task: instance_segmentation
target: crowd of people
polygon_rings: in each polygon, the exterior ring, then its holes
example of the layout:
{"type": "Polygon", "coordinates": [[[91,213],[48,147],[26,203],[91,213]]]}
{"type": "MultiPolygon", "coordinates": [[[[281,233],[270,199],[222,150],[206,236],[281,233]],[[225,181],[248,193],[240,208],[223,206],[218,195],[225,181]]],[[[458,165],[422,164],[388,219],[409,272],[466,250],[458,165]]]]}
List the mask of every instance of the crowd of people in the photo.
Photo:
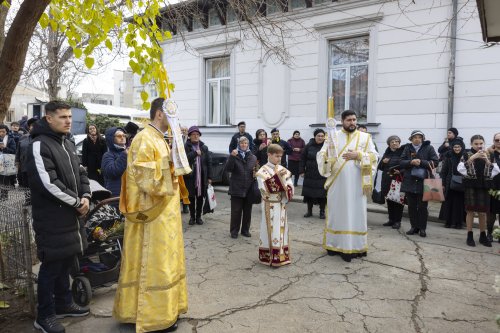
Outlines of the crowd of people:
{"type": "MultiPolygon", "coordinates": [[[[69,273],[74,256],[85,252],[86,239],[81,217],[88,212],[91,198],[90,179],[99,182],[120,200],[119,209],[125,217],[125,224],[122,260],[113,313],[120,322],[135,323],[137,332],[160,330],[170,332],[176,330],[178,316],[187,311],[186,275],[181,213],[190,213],[189,225],[204,225],[202,215],[210,211],[207,194],[213,178],[210,148],[201,140],[202,132],[198,126],[184,127],[177,125],[176,104],[159,97],[151,103],[150,122],[140,133],[136,124],[106,129],[104,138],[95,124],[89,124],[80,161],[71,138],[71,106],[54,100],[45,106],[46,116],[42,119],[33,118],[10,126],[0,125],[0,153],[16,154],[17,176],[0,176],[1,183],[12,187],[17,178],[19,185],[31,188],[33,220],[38,254],[41,264],[38,279],[38,313],[34,326],[46,332],[62,333],[66,330],[56,319],[67,316],[86,316],[90,310],[73,302],[69,286],[69,273]]],[[[467,245],[475,246],[472,228],[475,215],[479,220],[479,243],[490,248],[495,218],[500,215],[500,133],[495,134],[492,146],[487,147],[482,135],[471,136],[469,150],[455,128],[450,128],[446,139],[436,152],[422,131],[414,130],[404,145],[396,134],[388,137],[386,151],[380,156],[370,134],[358,124],[355,111],[347,110],[341,114],[341,128],[316,129],[307,144],[296,130],[287,142],[281,138],[279,129],[273,127],[270,139],[264,129],[257,129],[254,139],[246,130],[245,122],[238,123],[238,131],[230,140],[226,170],[232,174],[228,192],[231,201],[230,238],[249,237],[253,204],[260,204],[261,211],[258,257],[260,262],[273,268],[291,264],[287,208],[302,177],[302,198],[306,206],[305,218],[312,218],[314,205],[319,206],[319,218],[327,220],[323,231],[323,247],[330,256],[339,256],[346,262],[367,255],[367,199],[374,189],[373,175],[381,171],[381,193],[386,198],[397,183],[401,200],[387,200],[388,221],[384,225],[400,230],[404,205],[408,205],[410,227],[406,234],[427,237],[428,201],[424,199],[424,180],[437,172],[441,176],[444,194],[440,215],[446,228],[467,228],[467,245]]],[[[4,189],[0,196],[5,198],[8,194],[4,189]]]]}

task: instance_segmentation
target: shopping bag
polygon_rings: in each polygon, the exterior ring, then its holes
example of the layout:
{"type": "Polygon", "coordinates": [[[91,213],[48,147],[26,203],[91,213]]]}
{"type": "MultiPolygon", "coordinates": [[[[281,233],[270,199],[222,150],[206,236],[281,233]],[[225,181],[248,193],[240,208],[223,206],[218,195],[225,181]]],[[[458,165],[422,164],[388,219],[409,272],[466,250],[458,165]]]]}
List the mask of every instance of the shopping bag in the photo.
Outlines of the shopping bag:
{"type": "Polygon", "coordinates": [[[217,205],[214,188],[213,187],[212,185],[208,185],[207,192],[207,196],[209,204],[211,210],[213,210],[217,205]]]}
{"type": "Polygon", "coordinates": [[[381,190],[381,182],[379,181],[377,182],[379,174],[380,173],[383,171],[377,170],[377,172],[375,176],[373,189],[372,194],[372,199],[373,203],[381,204],[385,204],[385,199],[381,190]]]}
{"type": "Polygon", "coordinates": [[[15,154],[0,154],[0,175],[7,176],[17,175],[17,168],[15,164],[15,154]]]}
{"type": "Polygon", "coordinates": [[[391,181],[390,187],[387,195],[386,198],[389,201],[391,201],[404,205],[405,199],[405,193],[401,191],[401,186],[402,182],[400,177],[397,177],[391,181]]]}
{"type": "Polygon", "coordinates": [[[443,190],[442,179],[435,177],[435,170],[431,164],[431,171],[428,178],[424,179],[423,184],[423,194],[422,201],[432,201],[441,202],[445,201],[443,190]]]}

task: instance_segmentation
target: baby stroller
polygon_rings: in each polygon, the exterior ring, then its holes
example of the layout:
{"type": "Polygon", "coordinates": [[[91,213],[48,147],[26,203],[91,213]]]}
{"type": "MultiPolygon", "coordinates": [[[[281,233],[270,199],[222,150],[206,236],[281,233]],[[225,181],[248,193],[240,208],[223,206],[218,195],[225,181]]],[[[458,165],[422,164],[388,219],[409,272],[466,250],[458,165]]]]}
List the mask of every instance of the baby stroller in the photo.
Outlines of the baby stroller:
{"type": "Polygon", "coordinates": [[[89,214],[85,218],[85,227],[88,243],[88,247],[84,254],[77,257],[71,274],[73,281],[71,287],[73,299],[79,306],[85,306],[90,303],[92,296],[92,290],[101,287],[107,287],[118,281],[121,259],[121,249],[123,241],[124,216],[119,213],[118,207],[119,197],[110,198],[111,193],[96,182],[91,180],[92,198],[89,214]]]}

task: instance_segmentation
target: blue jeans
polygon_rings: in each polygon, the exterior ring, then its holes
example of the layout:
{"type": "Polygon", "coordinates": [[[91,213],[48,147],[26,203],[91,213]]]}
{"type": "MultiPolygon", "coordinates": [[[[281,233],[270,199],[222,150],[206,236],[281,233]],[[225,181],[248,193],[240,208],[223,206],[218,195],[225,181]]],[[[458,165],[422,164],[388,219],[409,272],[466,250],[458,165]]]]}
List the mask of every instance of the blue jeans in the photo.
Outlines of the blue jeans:
{"type": "Polygon", "coordinates": [[[66,305],[71,304],[72,298],[70,287],[69,273],[74,261],[74,257],[73,256],[60,260],[48,262],[42,262],[38,276],[38,288],[37,292],[38,300],[38,318],[42,319],[55,314],[55,307],[63,307],[66,305]]]}

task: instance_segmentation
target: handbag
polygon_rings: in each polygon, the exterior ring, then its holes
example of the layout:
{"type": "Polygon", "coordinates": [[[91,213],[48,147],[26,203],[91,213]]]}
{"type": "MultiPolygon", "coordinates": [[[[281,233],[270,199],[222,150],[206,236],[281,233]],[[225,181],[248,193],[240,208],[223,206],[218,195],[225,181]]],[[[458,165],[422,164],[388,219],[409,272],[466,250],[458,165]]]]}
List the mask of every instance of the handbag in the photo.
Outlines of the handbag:
{"type": "Polygon", "coordinates": [[[381,204],[385,204],[385,198],[383,195],[382,191],[376,188],[377,186],[377,180],[379,172],[378,170],[377,173],[375,176],[374,183],[374,187],[372,192],[372,196],[371,196],[373,203],[381,204]]]}
{"type": "Polygon", "coordinates": [[[400,191],[402,190],[401,189],[402,181],[400,176],[397,176],[396,178],[392,180],[390,186],[389,191],[386,197],[387,200],[390,201],[395,202],[399,204],[404,205],[405,201],[405,193],[400,191]]]}
{"type": "Polygon", "coordinates": [[[428,178],[424,179],[423,184],[423,194],[422,201],[432,201],[441,202],[445,201],[444,192],[443,194],[442,178],[435,178],[435,170],[432,164],[430,165],[431,171],[428,178]]]}
{"type": "Polygon", "coordinates": [[[419,167],[413,167],[411,170],[411,176],[420,179],[426,179],[427,177],[427,170],[423,168],[419,167]]]}
{"type": "Polygon", "coordinates": [[[452,175],[451,181],[450,184],[450,189],[460,192],[464,192],[465,189],[463,183],[463,177],[460,175],[452,175]]]}
{"type": "Polygon", "coordinates": [[[254,179],[250,187],[249,191],[247,195],[249,199],[252,204],[260,204],[262,200],[262,195],[260,190],[256,179],[254,179]]]}

